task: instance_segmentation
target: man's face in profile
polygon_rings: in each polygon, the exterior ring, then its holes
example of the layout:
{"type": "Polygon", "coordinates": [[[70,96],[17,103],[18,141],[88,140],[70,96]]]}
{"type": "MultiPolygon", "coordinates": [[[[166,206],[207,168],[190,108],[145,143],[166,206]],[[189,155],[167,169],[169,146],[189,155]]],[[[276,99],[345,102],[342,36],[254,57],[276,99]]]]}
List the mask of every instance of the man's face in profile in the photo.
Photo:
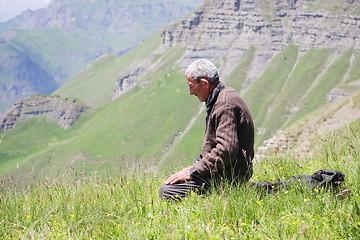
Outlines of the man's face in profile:
{"type": "Polygon", "coordinates": [[[194,95],[197,96],[200,102],[205,102],[207,99],[209,95],[210,91],[210,85],[207,79],[202,78],[199,83],[197,80],[192,80],[190,74],[188,74],[187,77],[187,84],[189,88],[189,91],[190,95],[194,95]]]}

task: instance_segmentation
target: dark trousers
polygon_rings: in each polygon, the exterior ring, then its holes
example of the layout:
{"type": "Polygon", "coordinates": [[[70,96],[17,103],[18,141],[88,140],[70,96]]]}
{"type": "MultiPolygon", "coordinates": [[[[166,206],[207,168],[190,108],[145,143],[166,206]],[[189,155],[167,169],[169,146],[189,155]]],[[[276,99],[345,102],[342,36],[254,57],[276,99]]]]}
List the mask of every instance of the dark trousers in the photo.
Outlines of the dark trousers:
{"type": "Polygon", "coordinates": [[[226,182],[230,184],[241,184],[247,182],[251,176],[247,175],[243,176],[238,176],[232,179],[217,178],[203,177],[196,178],[196,177],[191,180],[173,184],[163,185],[159,190],[159,197],[168,200],[179,200],[182,198],[186,197],[188,193],[194,192],[198,194],[203,194],[208,191],[213,187],[221,186],[221,182],[226,182]]]}
{"type": "Polygon", "coordinates": [[[186,197],[186,195],[190,193],[191,192],[195,192],[198,194],[202,194],[209,190],[211,187],[210,180],[211,179],[207,177],[203,178],[198,178],[196,177],[191,180],[177,183],[173,184],[163,185],[159,190],[159,194],[160,198],[172,200],[180,199],[186,197]]]}
{"type": "Polygon", "coordinates": [[[251,177],[253,172],[252,167],[252,162],[249,160],[241,159],[236,161],[235,161],[233,166],[227,169],[221,174],[216,174],[212,176],[199,177],[195,177],[191,180],[173,184],[169,185],[163,185],[159,190],[159,196],[164,199],[180,199],[184,197],[191,192],[195,192],[199,194],[202,194],[209,190],[214,186],[218,186],[222,182],[227,182],[231,184],[239,184],[247,182],[251,177]]]}

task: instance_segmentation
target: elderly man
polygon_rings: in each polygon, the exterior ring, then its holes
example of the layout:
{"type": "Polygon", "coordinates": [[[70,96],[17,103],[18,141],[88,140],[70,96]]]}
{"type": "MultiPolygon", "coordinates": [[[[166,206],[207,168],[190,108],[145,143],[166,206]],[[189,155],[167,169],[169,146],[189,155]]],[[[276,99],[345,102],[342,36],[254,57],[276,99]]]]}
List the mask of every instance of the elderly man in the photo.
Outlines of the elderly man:
{"type": "Polygon", "coordinates": [[[200,156],[196,160],[193,165],[185,168],[181,170],[169,177],[159,191],[160,197],[167,199],[173,199],[185,197],[189,192],[194,191],[201,193],[211,188],[212,184],[216,182],[226,180],[231,183],[242,183],[248,181],[252,175],[252,161],[254,154],[253,143],[254,145],[254,128],[252,118],[249,110],[242,98],[231,87],[225,87],[219,79],[217,68],[209,61],[205,59],[200,59],[190,64],[185,72],[190,95],[196,95],[201,102],[205,102],[207,114],[206,121],[206,129],[200,156]]]}

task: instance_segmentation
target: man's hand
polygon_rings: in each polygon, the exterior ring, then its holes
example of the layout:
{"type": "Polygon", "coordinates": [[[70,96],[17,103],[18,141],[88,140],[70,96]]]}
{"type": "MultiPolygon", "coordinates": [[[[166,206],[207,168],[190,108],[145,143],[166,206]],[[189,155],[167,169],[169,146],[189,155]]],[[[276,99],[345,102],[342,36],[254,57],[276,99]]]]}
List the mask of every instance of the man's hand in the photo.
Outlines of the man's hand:
{"type": "Polygon", "coordinates": [[[189,172],[189,171],[192,166],[187,167],[179,171],[173,175],[168,178],[165,182],[165,184],[173,184],[182,181],[186,181],[191,179],[189,172]]]}

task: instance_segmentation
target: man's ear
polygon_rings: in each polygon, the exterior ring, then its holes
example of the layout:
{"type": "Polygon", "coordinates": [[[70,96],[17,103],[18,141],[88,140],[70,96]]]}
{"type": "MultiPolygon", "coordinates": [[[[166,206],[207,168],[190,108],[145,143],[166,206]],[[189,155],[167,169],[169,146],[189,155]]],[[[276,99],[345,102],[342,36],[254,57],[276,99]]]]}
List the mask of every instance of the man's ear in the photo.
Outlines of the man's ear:
{"type": "Polygon", "coordinates": [[[206,87],[207,88],[211,87],[210,86],[210,82],[205,78],[201,78],[200,81],[203,82],[203,83],[206,87]]]}

